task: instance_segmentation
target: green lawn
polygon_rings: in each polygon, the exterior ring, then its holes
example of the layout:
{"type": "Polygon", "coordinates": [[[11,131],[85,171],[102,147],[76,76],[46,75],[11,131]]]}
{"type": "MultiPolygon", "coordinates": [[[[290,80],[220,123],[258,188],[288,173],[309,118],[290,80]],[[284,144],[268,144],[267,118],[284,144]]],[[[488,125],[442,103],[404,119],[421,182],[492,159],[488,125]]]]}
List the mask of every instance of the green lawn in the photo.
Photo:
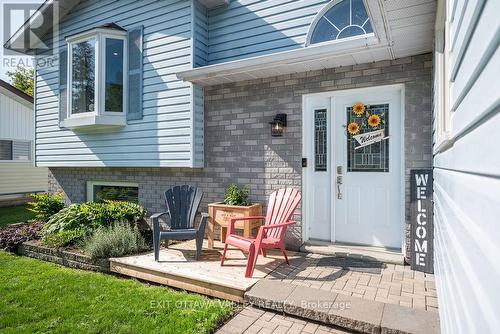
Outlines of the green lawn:
{"type": "Polygon", "coordinates": [[[145,285],[135,280],[119,278],[109,275],[72,269],[41,261],[13,255],[0,251],[0,332],[4,334],[9,333],[169,333],[211,333],[232,313],[232,307],[227,303],[197,295],[177,291],[164,287],[145,285]]]}
{"type": "Polygon", "coordinates": [[[18,205],[20,206],[4,207],[0,207],[0,227],[2,227],[10,224],[26,222],[26,221],[34,218],[34,213],[28,210],[26,205],[18,205]]]}

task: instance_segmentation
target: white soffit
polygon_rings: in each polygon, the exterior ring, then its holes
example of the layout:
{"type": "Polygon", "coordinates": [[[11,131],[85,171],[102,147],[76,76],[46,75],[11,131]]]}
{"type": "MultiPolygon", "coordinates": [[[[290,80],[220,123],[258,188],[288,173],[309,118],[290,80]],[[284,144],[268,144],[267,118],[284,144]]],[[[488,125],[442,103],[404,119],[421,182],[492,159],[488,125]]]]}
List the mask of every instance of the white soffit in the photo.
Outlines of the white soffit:
{"type": "Polygon", "coordinates": [[[210,85],[247,80],[300,72],[326,69],[392,59],[431,52],[433,48],[434,22],[436,13],[436,0],[364,0],[372,22],[372,26],[377,37],[377,42],[367,39],[363,45],[350,41],[341,41],[337,43],[328,43],[321,45],[315,45],[299,49],[223,63],[205,66],[178,73],[179,78],[202,85],[210,85]]]}
{"type": "Polygon", "coordinates": [[[433,51],[434,39],[435,18],[437,7],[437,1],[433,0],[380,0],[386,19],[392,45],[392,50],[395,58],[399,58],[433,51]]]}
{"type": "Polygon", "coordinates": [[[355,64],[360,63],[355,59],[361,59],[363,63],[387,59],[391,58],[389,43],[381,43],[373,36],[368,38],[358,38],[347,41],[338,41],[319,45],[315,45],[290,51],[279,52],[274,54],[255,57],[223,63],[205,66],[177,73],[178,78],[202,85],[211,85],[274,76],[292,73],[309,71],[355,64]]]}

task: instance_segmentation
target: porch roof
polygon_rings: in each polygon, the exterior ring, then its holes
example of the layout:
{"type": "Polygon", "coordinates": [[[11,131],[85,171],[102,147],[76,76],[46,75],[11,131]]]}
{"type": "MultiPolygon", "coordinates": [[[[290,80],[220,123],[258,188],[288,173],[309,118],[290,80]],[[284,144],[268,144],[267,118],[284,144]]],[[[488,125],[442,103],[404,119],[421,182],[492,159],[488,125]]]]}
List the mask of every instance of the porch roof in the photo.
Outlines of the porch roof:
{"type": "Polygon", "coordinates": [[[177,77],[183,80],[192,82],[203,86],[261,78],[308,71],[372,62],[393,58],[391,54],[391,45],[387,42],[382,42],[375,37],[353,39],[348,41],[342,40],[319,45],[313,45],[303,48],[271,54],[217,64],[200,67],[177,73],[177,77]]]}
{"type": "Polygon", "coordinates": [[[322,69],[388,60],[431,52],[434,44],[434,26],[436,11],[436,2],[427,0],[413,0],[409,1],[391,0],[365,2],[373,26],[374,36],[335,41],[303,47],[298,45],[297,49],[217,64],[200,67],[177,73],[178,78],[204,86],[233,82],[322,69]]]}

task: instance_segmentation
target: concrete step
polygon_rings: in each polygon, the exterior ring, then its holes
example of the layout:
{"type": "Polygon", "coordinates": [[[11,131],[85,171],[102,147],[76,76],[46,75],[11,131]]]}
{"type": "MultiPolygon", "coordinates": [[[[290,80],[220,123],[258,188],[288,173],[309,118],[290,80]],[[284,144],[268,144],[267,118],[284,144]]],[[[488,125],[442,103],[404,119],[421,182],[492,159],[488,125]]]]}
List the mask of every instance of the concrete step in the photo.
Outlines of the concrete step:
{"type": "Polygon", "coordinates": [[[402,265],[404,265],[404,257],[400,250],[390,249],[379,247],[353,245],[339,244],[337,243],[333,244],[328,242],[311,240],[305,243],[300,247],[300,251],[309,253],[340,257],[343,257],[361,260],[372,261],[402,265]]]}
{"type": "Polygon", "coordinates": [[[284,282],[262,279],[244,294],[245,301],[257,307],[268,309],[294,316],[363,333],[377,334],[381,333],[392,334],[430,334],[439,333],[439,321],[437,313],[414,309],[397,305],[389,304],[343,295],[328,291],[290,284],[284,284],[284,282]]]}

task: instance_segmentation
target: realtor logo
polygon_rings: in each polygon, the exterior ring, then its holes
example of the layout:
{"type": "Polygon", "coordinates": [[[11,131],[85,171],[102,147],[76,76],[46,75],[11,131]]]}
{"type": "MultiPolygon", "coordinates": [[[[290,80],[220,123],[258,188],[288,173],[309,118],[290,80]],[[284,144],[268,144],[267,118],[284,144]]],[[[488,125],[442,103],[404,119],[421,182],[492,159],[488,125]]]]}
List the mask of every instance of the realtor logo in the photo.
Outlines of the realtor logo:
{"type": "Polygon", "coordinates": [[[433,273],[433,208],[432,204],[433,184],[433,178],[432,170],[412,170],[410,175],[411,181],[411,204],[410,215],[412,231],[411,236],[411,269],[421,271],[428,273],[433,273]]]}
{"type": "Polygon", "coordinates": [[[4,2],[2,8],[2,18],[3,40],[4,47],[3,52],[3,56],[19,56],[22,54],[37,55],[52,56],[48,52],[55,49],[59,38],[58,29],[59,8],[58,1],[49,1],[40,6],[40,2],[26,3],[12,2],[4,2]],[[19,29],[19,27],[26,27],[26,29],[19,29]]]}

